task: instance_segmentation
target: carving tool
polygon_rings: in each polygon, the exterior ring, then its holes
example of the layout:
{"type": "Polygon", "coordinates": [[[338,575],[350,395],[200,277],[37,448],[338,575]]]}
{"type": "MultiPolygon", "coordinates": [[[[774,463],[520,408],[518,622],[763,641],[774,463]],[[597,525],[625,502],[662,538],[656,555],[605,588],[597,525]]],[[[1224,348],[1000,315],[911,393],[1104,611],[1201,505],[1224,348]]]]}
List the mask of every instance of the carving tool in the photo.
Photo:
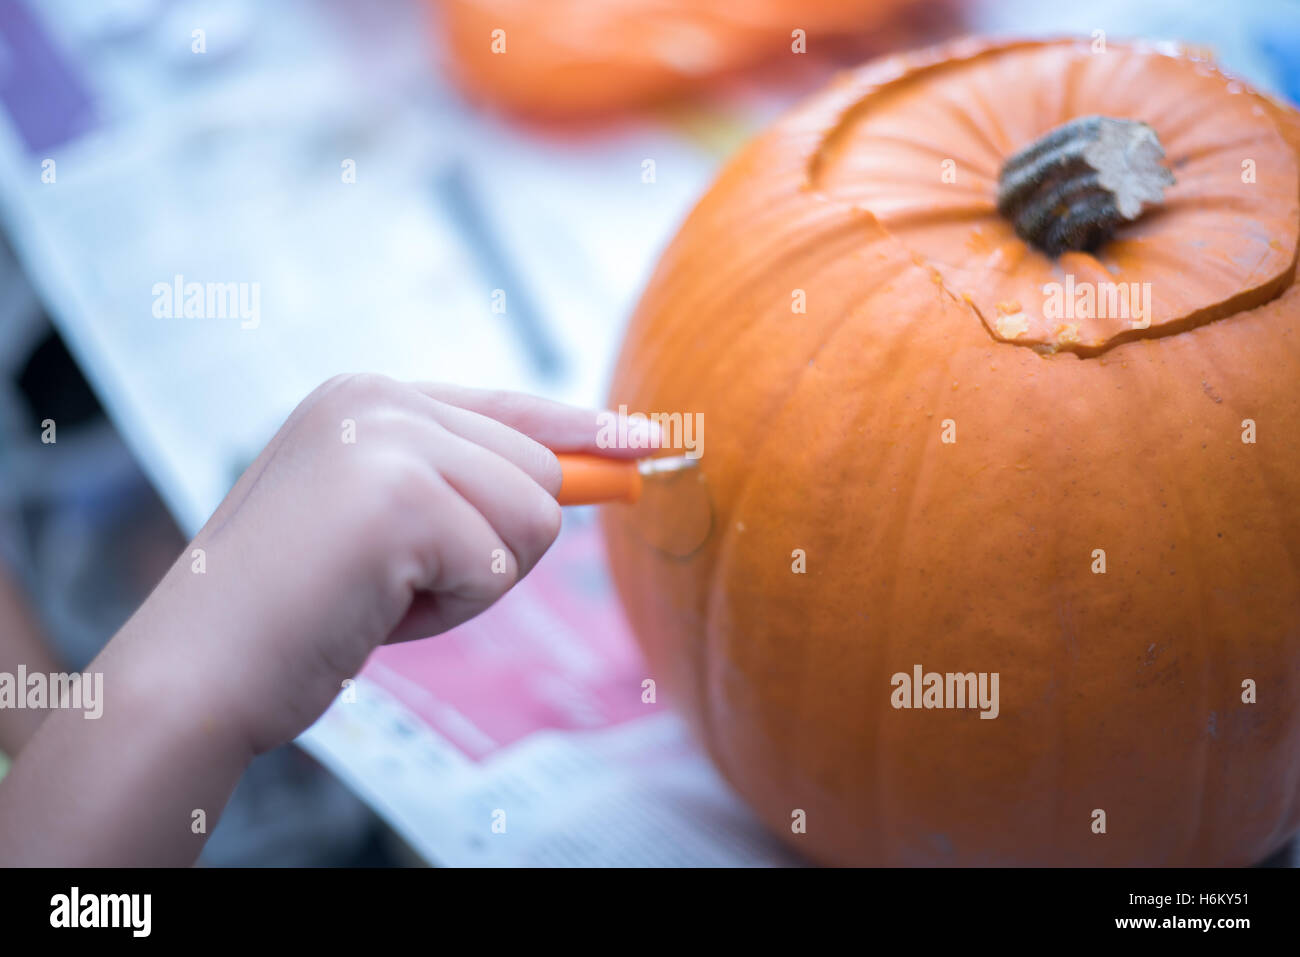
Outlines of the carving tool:
{"type": "Polygon", "coordinates": [[[557,498],[561,505],[624,504],[632,506],[624,517],[616,519],[630,521],[647,545],[671,559],[682,561],[691,559],[710,538],[714,525],[712,500],[697,456],[668,456],[630,460],[575,453],[558,453],[562,471],[562,486],[557,498]]]}
{"type": "Polygon", "coordinates": [[[556,455],[562,467],[562,485],[557,499],[561,505],[602,504],[618,502],[633,504],[640,500],[645,480],[668,475],[695,468],[700,460],[687,456],[644,458],[639,460],[617,459],[578,453],[561,453],[556,455]]]}

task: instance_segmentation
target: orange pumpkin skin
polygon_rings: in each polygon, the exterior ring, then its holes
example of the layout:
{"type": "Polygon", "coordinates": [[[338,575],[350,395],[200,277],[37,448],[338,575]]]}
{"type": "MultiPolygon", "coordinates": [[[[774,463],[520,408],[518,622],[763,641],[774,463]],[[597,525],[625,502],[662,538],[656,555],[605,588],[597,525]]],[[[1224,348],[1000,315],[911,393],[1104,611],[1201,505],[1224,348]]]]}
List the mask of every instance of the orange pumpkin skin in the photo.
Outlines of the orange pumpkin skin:
{"type": "Polygon", "coordinates": [[[892,20],[910,0],[719,0],[437,0],[449,66],[460,86],[473,96],[516,113],[547,119],[570,119],[611,113],[681,94],[705,81],[791,55],[792,30],[801,27],[812,50],[828,40],[893,28],[892,20]],[[504,31],[505,53],[493,52],[494,31],[504,31]]]}
{"type": "Polygon", "coordinates": [[[1112,44],[1104,55],[1069,40],[1042,42],[964,41],[868,64],[783,119],[728,164],[666,251],[630,324],[610,400],[644,412],[702,412],[706,426],[701,467],[715,502],[714,533],[689,559],[673,559],[649,547],[637,528],[674,517],[659,501],[604,512],[612,574],[659,689],[679,706],[722,773],[772,831],[816,862],[844,865],[1249,865],[1278,848],[1300,827],[1300,291],[1293,284],[1300,213],[1300,124],[1294,111],[1252,92],[1186,52],[1112,44]],[[1021,242],[993,209],[999,163],[1053,127],[1088,112],[1144,120],[1157,130],[1177,180],[1163,202],[1093,255],[1069,252],[1055,262],[1021,242]],[[1064,273],[1152,282],[1150,328],[1088,319],[1056,328],[1026,296],[1064,273]],[[970,709],[894,709],[891,675],[924,671],[999,673],[999,716],[989,721],[970,709]],[[940,178],[947,158],[955,159],[956,182],[940,178]],[[806,553],[806,573],[793,572],[797,549],[806,553]],[[807,833],[791,832],[802,809],[807,833]],[[801,289],[807,313],[791,311],[801,289]]]}

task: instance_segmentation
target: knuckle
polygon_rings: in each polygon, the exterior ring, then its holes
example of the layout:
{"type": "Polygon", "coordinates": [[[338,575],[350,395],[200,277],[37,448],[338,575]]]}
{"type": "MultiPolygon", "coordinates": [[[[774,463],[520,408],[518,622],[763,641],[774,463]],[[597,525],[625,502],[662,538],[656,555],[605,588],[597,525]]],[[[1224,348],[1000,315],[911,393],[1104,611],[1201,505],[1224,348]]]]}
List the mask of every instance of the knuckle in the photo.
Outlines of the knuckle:
{"type": "Polygon", "coordinates": [[[557,500],[548,494],[543,496],[543,501],[539,509],[539,525],[538,529],[544,550],[559,536],[562,524],[562,510],[557,500]]]}
{"type": "Polygon", "coordinates": [[[336,374],[323,381],[303,400],[303,404],[310,402],[317,405],[329,399],[333,395],[343,388],[350,377],[348,374],[336,374]]]}
{"type": "Polygon", "coordinates": [[[539,443],[530,441],[535,459],[535,471],[540,485],[548,494],[548,498],[558,494],[563,478],[560,462],[554,452],[539,443]]]}
{"type": "Polygon", "coordinates": [[[427,514],[438,491],[438,478],[417,461],[400,456],[370,456],[357,459],[356,467],[347,472],[343,510],[352,518],[357,532],[369,537],[378,534],[387,542],[403,537],[400,533],[419,524],[412,516],[427,514]]]}
{"type": "Polygon", "coordinates": [[[437,481],[428,468],[413,460],[400,460],[384,469],[383,480],[378,484],[381,505],[395,512],[398,516],[409,515],[411,510],[426,507],[428,502],[436,495],[437,481]]]}
{"type": "Polygon", "coordinates": [[[485,606],[494,602],[507,593],[519,579],[519,569],[513,553],[499,542],[481,562],[473,562],[469,568],[462,571],[462,581],[456,590],[469,599],[485,606]],[[499,551],[504,552],[504,559],[499,555],[499,551]]]}
{"type": "Polygon", "coordinates": [[[562,513],[558,502],[548,494],[542,493],[535,504],[530,507],[520,530],[520,558],[530,567],[551,545],[559,533],[562,520],[562,513]]]}
{"type": "Polygon", "coordinates": [[[347,376],[340,391],[345,391],[349,396],[364,399],[374,399],[388,394],[395,381],[381,374],[371,373],[358,373],[347,376]]]}
{"type": "Polygon", "coordinates": [[[511,559],[508,563],[506,572],[487,575],[484,585],[485,596],[494,601],[502,597],[518,582],[519,572],[516,562],[511,559]]]}

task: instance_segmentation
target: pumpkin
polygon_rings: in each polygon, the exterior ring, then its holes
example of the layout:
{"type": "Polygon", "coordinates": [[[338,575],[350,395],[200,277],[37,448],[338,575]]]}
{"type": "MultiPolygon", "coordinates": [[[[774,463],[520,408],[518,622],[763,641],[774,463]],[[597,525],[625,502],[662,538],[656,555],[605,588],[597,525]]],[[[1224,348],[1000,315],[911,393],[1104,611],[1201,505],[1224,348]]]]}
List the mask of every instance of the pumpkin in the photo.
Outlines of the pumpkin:
{"type": "Polygon", "coordinates": [[[701,412],[708,431],[700,464],[716,516],[709,540],[687,557],[656,551],[636,527],[673,518],[671,501],[607,510],[603,520],[612,573],[658,689],[676,703],[725,777],[769,828],[814,861],[840,865],[1244,865],[1264,859],[1300,827],[1300,291],[1294,283],[1300,215],[1300,117],[1186,49],[1160,45],[968,40],[879,60],[848,74],[775,124],[731,160],[666,250],[630,323],[610,400],[647,413],[701,412]],[[977,681],[997,675],[997,707],[972,707],[977,681]]]}
{"type": "Polygon", "coordinates": [[[469,94],[517,113],[552,119],[602,114],[650,103],[685,91],[704,81],[791,54],[796,43],[815,52],[838,38],[896,29],[896,14],[913,0],[716,0],[438,0],[449,70],[469,94]],[[804,31],[801,42],[794,34],[796,28],[804,31]]]}

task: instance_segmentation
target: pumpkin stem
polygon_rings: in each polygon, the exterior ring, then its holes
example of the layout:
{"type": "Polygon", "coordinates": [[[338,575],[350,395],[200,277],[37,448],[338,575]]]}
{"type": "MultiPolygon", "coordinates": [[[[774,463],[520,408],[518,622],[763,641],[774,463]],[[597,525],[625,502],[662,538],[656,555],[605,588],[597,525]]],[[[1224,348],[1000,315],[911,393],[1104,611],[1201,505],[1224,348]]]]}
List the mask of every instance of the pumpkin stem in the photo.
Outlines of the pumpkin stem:
{"type": "Polygon", "coordinates": [[[1088,115],[1062,125],[1008,159],[1001,169],[998,184],[998,210],[1013,223],[1018,236],[1054,258],[1067,250],[1092,250],[1110,238],[1119,225],[1139,218],[1146,204],[1161,203],[1164,188],[1175,182],[1172,172],[1160,163],[1165,153],[1153,128],[1143,122],[1088,115]]]}

